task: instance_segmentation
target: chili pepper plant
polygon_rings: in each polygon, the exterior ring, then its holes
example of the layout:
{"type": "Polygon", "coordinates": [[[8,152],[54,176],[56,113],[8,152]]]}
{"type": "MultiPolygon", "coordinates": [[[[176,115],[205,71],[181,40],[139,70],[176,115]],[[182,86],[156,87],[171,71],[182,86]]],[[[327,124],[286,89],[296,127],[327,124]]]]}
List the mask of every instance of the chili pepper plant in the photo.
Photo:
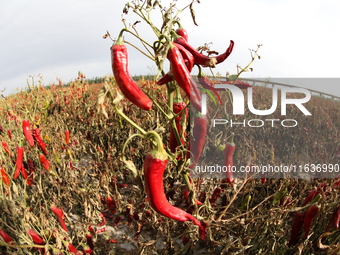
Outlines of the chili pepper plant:
{"type": "MultiPolygon", "coordinates": [[[[190,1],[182,9],[176,1],[167,6],[158,1],[130,1],[123,10],[124,18],[121,24],[114,24],[114,30],[104,36],[112,39],[107,54],[111,56],[112,74],[102,78],[98,85],[79,71],[77,78],[67,84],[58,79],[52,84],[44,85],[42,76],[30,76],[27,81],[28,88],[0,100],[0,254],[198,254],[335,254],[339,253],[339,179],[288,179],[252,178],[251,173],[243,178],[224,174],[220,179],[192,175],[192,170],[198,159],[226,161],[226,165],[247,165],[251,167],[266,162],[277,165],[289,162],[294,164],[319,163],[339,164],[340,153],[339,126],[340,107],[339,102],[313,96],[306,106],[312,113],[312,118],[304,118],[292,106],[286,110],[290,117],[300,119],[298,128],[290,129],[281,127],[271,128],[264,126],[259,128],[218,126],[213,133],[210,127],[211,115],[200,115],[201,93],[205,93],[209,96],[208,109],[213,109],[222,102],[225,108],[219,108],[212,114],[226,118],[231,111],[232,101],[229,92],[214,88],[215,84],[225,82],[243,89],[252,86],[238,78],[258,57],[258,49],[250,51],[251,61],[245,68],[238,68],[236,79],[225,81],[213,73],[221,61],[229,61],[228,57],[239,44],[229,35],[222,36],[226,43],[225,49],[197,51],[199,45],[191,41],[189,25],[181,21],[182,15],[190,15],[194,24],[199,23],[194,11],[200,1],[190,1]],[[134,47],[145,58],[151,59],[158,71],[154,76],[137,80],[128,64],[135,60],[130,53],[134,47]],[[154,39],[149,41],[143,32],[149,28],[154,34],[154,39]],[[213,159],[204,157],[208,154],[215,155],[213,159]]],[[[271,93],[269,88],[253,86],[253,101],[256,108],[270,108],[271,93]]],[[[279,119],[280,115],[275,111],[271,116],[258,116],[262,121],[266,118],[279,119]]],[[[211,41],[202,34],[202,44],[211,41]]],[[[246,110],[244,118],[253,118],[246,110]]]]}

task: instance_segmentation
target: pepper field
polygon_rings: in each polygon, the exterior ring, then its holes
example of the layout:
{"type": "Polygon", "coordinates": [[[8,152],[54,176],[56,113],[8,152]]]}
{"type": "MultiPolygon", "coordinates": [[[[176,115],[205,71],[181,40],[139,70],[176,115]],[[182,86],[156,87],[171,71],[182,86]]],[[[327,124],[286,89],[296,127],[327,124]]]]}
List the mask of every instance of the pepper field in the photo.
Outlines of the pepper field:
{"type": "MultiPolygon", "coordinates": [[[[36,81],[24,91],[0,100],[0,166],[1,170],[0,189],[0,254],[71,254],[70,242],[78,250],[78,254],[267,254],[340,254],[340,231],[334,227],[335,218],[339,218],[339,212],[332,218],[333,213],[340,204],[339,192],[340,184],[337,179],[237,179],[234,187],[222,186],[221,179],[193,179],[194,190],[188,194],[187,187],[175,164],[170,162],[164,176],[164,187],[170,203],[187,211],[208,224],[206,240],[199,240],[197,227],[190,222],[178,222],[164,217],[154,211],[146,200],[142,167],[145,155],[152,147],[140,138],[133,138],[125,150],[126,160],[130,160],[135,164],[138,174],[134,175],[122,162],[122,148],[129,136],[138,131],[116,113],[111,100],[107,99],[98,108],[97,101],[102,84],[91,84],[81,75],[67,86],[61,84],[44,87],[42,82],[36,81]],[[315,202],[321,208],[313,221],[309,235],[305,238],[303,229],[299,234],[297,244],[288,245],[291,235],[293,221],[297,212],[304,212],[315,202]],[[46,157],[50,164],[49,170],[45,169],[39,159],[42,152],[37,143],[32,148],[26,140],[22,128],[22,120],[28,120],[32,128],[39,128],[48,153],[46,157]],[[17,179],[13,179],[16,168],[16,147],[24,146],[24,168],[17,179]],[[51,210],[52,205],[63,210],[66,230],[62,228],[56,216],[51,210]],[[43,240],[40,244],[28,234],[29,229],[35,231],[43,240]],[[310,202],[303,206],[304,199],[313,191],[317,194],[310,202]],[[66,130],[70,130],[70,142],[65,138],[66,130]],[[8,151],[4,150],[4,143],[8,145],[8,151]],[[196,205],[196,199],[201,201],[201,205],[196,205]],[[6,232],[11,240],[4,238],[6,232]]],[[[243,165],[248,162],[256,163],[269,161],[276,165],[285,162],[300,164],[339,163],[340,155],[340,102],[313,96],[306,106],[315,118],[301,120],[298,126],[292,129],[262,127],[255,130],[247,127],[234,129],[237,150],[234,156],[235,165],[243,165]]],[[[125,99],[119,104],[123,112],[136,123],[146,130],[158,130],[162,136],[164,144],[168,147],[169,123],[155,106],[152,111],[142,111],[125,99]]],[[[149,80],[140,80],[139,85],[162,106],[166,106],[162,96],[166,89],[149,80]]],[[[269,88],[254,87],[254,104],[269,107],[262,102],[272,102],[269,88]]],[[[300,119],[300,113],[291,108],[290,117],[300,119]]],[[[111,78],[107,85],[116,88],[111,78]]],[[[230,128],[224,127],[227,134],[231,132],[230,128]]]]}

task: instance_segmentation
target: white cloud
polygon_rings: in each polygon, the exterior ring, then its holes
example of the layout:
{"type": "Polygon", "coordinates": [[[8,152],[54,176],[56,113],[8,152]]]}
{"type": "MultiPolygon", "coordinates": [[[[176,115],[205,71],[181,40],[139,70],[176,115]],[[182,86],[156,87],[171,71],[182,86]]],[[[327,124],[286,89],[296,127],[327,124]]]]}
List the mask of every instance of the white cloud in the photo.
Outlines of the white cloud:
{"type": "MultiPolygon", "coordinates": [[[[214,71],[223,74],[227,71],[235,73],[237,64],[244,66],[250,61],[249,49],[255,49],[258,43],[263,45],[259,52],[262,58],[253,63],[254,73],[244,73],[244,77],[339,77],[338,65],[340,38],[336,35],[340,24],[339,16],[340,4],[337,0],[320,1],[316,0],[242,0],[233,2],[220,0],[211,1],[201,0],[200,4],[194,5],[198,27],[193,24],[189,10],[184,11],[181,15],[182,23],[188,31],[190,43],[196,47],[212,41],[212,49],[222,52],[227,48],[231,39],[235,41],[235,47],[233,53],[226,62],[218,66],[214,71]]],[[[33,0],[28,3],[15,1],[1,1],[0,6],[0,24],[2,31],[0,38],[2,45],[0,49],[0,89],[25,86],[27,76],[42,73],[47,83],[57,76],[63,80],[68,80],[75,77],[78,70],[83,71],[88,77],[104,75],[111,71],[109,49],[111,42],[101,38],[107,29],[115,39],[123,25],[121,14],[126,0],[84,1],[70,1],[62,0],[55,2],[40,0],[33,0]]],[[[135,50],[129,47],[129,69],[131,74],[149,74],[154,65],[135,50]]],[[[139,32],[149,41],[153,41],[152,32],[148,27],[138,24],[139,32]]],[[[130,24],[140,19],[131,11],[124,17],[130,24]]],[[[139,44],[129,34],[125,38],[139,44]]],[[[177,1],[179,6],[184,6],[185,1],[177,1]]],[[[170,1],[162,1],[164,6],[170,1]]]]}

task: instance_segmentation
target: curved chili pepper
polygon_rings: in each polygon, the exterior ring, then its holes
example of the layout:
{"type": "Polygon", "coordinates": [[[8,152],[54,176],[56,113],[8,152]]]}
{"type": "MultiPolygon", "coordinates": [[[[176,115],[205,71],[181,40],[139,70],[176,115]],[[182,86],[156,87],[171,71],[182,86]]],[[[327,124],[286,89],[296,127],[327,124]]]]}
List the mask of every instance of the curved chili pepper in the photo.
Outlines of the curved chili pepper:
{"type": "Polygon", "coordinates": [[[169,59],[174,77],[177,83],[184,91],[188,97],[195,108],[199,111],[201,111],[201,98],[197,88],[197,84],[195,82],[192,78],[184,62],[182,55],[177,47],[173,44],[172,44],[168,52],[167,57],[169,59]],[[190,93],[193,92],[195,93],[190,93]]]}
{"type": "MultiPolygon", "coordinates": [[[[174,100],[173,107],[173,112],[176,114],[180,114],[178,113],[182,112],[179,116],[175,118],[175,122],[177,129],[178,133],[181,135],[183,129],[180,122],[182,118],[182,117],[184,113],[187,120],[188,116],[188,110],[186,107],[186,103],[182,101],[183,100],[177,98],[177,99],[174,100]]],[[[170,130],[169,145],[171,152],[173,152],[174,153],[179,145],[175,136],[172,126],[170,126],[170,130]]],[[[183,145],[185,141],[181,138],[181,141],[182,145],[183,145]]],[[[185,130],[183,135],[185,136],[185,130]]]]}
{"type": "MultiPolygon", "coordinates": [[[[27,232],[31,237],[34,243],[40,245],[45,245],[44,241],[42,239],[34,230],[30,229],[27,232]]],[[[43,248],[38,248],[42,254],[45,254],[45,249],[43,248]]]]}
{"type": "Polygon", "coordinates": [[[200,53],[192,46],[191,46],[185,38],[181,37],[177,37],[174,42],[180,44],[185,48],[193,55],[195,64],[200,65],[207,67],[215,67],[217,63],[217,61],[215,57],[209,57],[200,53]]]}
{"type": "Polygon", "coordinates": [[[146,156],[144,163],[144,168],[145,186],[146,192],[150,206],[157,212],[169,218],[183,222],[188,221],[193,221],[194,224],[199,226],[201,235],[201,238],[205,239],[205,228],[195,217],[179,208],[174,206],[169,203],[164,192],[163,175],[167,165],[168,161],[167,155],[163,147],[162,141],[158,134],[153,132],[153,136],[155,137],[157,145],[156,148],[149,152],[146,156]]]}
{"type": "Polygon", "coordinates": [[[305,215],[305,213],[299,212],[298,211],[294,219],[292,227],[290,241],[289,240],[288,246],[292,246],[296,244],[298,242],[300,234],[300,232],[303,226],[305,215]]]}
{"type": "Polygon", "coordinates": [[[17,154],[16,161],[16,168],[13,179],[17,179],[20,174],[21,170],[23,167],[23,162],[24,148],[22,146],[18,146],[16,149],[17,154]]]}
{"type": "Polygon", "coordinates": [[[149,97],[147,96],[131,77],[128,70],[128,54],[126,46],[123,43],[122,34],[120,34],[116,42],[111,48],[111,52],[112,68],[115,79],[120,89],[124,95],[127,99],[140,108],[144,110],[150,110],[153,104],[149,97]]]}
{"type": "Polygon", "coordinates": [[[232,40],[230,40],[230,44],[226,51],[224,51],[226,52],[215,57],[217,61],[217,64],[221,63],[227,59],[228,57],[232,52],[234,45],[234,41],[232,40]]]}
{"type": "Polygon", "coordinates": [[[2,182],[8,186],[10,186],[10,181],[9,177],[6,172],[5,168],[1,167],[0,166],[0,170],[1,178],[2,182]]]}
{"type": "Polygon", "coordinates": [[[44,154],[40,154],[39,157],[39,159],[43,167],[48,171],[49,171],[50,165],[50,163],[47,159],[44,154]]]}
{"type": "Polygon", "coordinates": [[[34,139],[35,139],[43,153],[46,155],[48,155],[47,148],[46,150],[46,145],[41,137],[40,132],[38,128],[32,130],[34,139]]]}
{"type": "Polygon", "coordinates": [[[58,208],[54,205],[52,205],[50,209],[54,213],[58,220],[60,225],[61,225],[62,229],[64,229],[67,233],[68,231],[67,227],[64,220],[64,217],[65,219],[64,213],[62,209],[58,208]]]}
{"type": "Polygon", "coordinates": [[[319,205],[315,204],[313,204],[307,211],[304,218],[304,237],[307,238],[312,226],[312,224],[315,218],[321,207],[319,205]]]}
{"type": "Polygon", "coordinates": [[[24,134],[26,138],[26,139],[32,148],[34,145],[34,141],[30,128],[30,124],[28,120],[23,120],[22,122],[22,126],[24,134]]]}
{"type": "Polygon", "coordinates": [[[196,165],[200,157],[204,147],[207,130],[207,116],[205,115],[201,115],[201,113],[197,112],[194,117],[194,126],[192,130],[192,138],[190,139],[189,150],[187,154],[187,158],[188,158],[192,155],[194,159],[190,165],[190,169],[193,169],[196,165]]]}

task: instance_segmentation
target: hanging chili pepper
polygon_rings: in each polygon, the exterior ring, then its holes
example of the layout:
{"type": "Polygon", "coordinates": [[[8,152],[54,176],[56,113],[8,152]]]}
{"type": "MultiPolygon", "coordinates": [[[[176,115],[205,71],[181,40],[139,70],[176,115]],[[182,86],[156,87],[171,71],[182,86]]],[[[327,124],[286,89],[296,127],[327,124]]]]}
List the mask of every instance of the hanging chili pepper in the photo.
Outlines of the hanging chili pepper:
{"type": "Polygon", "coordinates": [[[6,243],[11,244],[9,245],[14,245],[15,243],[11,237],[2,229],[0,229],[0,235],[6,243]]]}
{"type": "Polygon", "coordinates": [[[40,148],[45,155],[48,155],[47,148],[46,150],[46,145],[41,137],[40,132],[38,128],[32,130],[33,134],[33,136],[35,140],[38,144],[40,148]]]}
{"type": "Polygon", "coordinates": [[[307,238],[312,226],[312,224],[315,218],[321,207],[319,205],[315,204],[313,204],[307,211],[305,215],[304,222],[304,237],[307,238]]]}
{"type": "Polygon", "coordinates": [[[193,47],[189,44],[187,40],[182,37],[177,37],[174,42],[180,44],[185,48],[193,55],[195,64],[200,65],[207,67],[215,67],[217,63],[217,61],[215,57],[209,57],[200,53],[193,47]]]}
{"type": "Polygon", "coordinates": [[[16,168],[13,179],[17,179],[20,174],[21,170],[23,166],[23,162],[24,148],[22,146],[18,146],[16,149],[17,154],[16,161],[16,168]]]}
{"type": "Polygon", "coordinates": [[[232,169],[233,169],[233,157],[236,147],[235,143],[234,142],[234,135],[233,133],[229,142],[228,141],[224,150],[224,166],[227,168],[226,175],[227,176],[225,180],[228,183],[232,186],[233,186],[234,181],[232,169]]]}
{"type": "MultiPolygon", "coordinates": [[[[181,135],[180,141],[181,139],[181,144],[183,145],[185,141],[184,140],[182,137],[182,131],[183,133],[184,138],[186,134],[180,122],[183,116],[183,114],[187,120],[188,118],[188,109],[186,108],[186,104],[182,99],[177,97],[178,98],[175,98],[173,105],[173,112],[176,114],[180,114],[178,113],[182,112],[179,116],[175,118],[175,122],[178,133],[181,135]]],[[[169,145],[171,152],[175,153],[176,149],[179,145],[175,136],[172,126],[170,126],[170,132],[169,145]]]]}
{"type": "Polygon", "coordinates": [[[288,246],[292,246],[296,244],[298,242],[300,234],[300,232],[303,226],[305,215],[305,213],[299,212],[298,211],[294,219],[292,227],[290,241],[289,240],[288,246]]]}
{"type": "Polygon", "coordinates": [[[149,203],[154,210],[163,215],[169,218],[183,222],[188,221],[193,221],[194,224],[199,226],[200,230],[200,236],[203,240],[205,237],[205,228],[195,217],[188,213],[177,207],[172,206],[168,201],[164,192],[163,175],[167,165],[168,160],[167,155],[164,149],[162,141],[158,134],[154,132],[149,132],[149,135],[154,137],[157,145],[156,148],[147,154],[144,162],[144,166],[145,188],[149,203]]]}
{"type": "Polygon", "coordinates": [[[40,154],[39,157],[40,162],[44,168],[48,171],[49,171],[50,165],[50,163],[47,159],[44,154],[40,154]]]}
{"type": "Polygon", "coordinates": [[[58,208],[54,205],[53,204],[50,208],[53,213],[54,213],[58,220],[60,225],[61,225],[62,229],[64,229],[67,233],[68,231],[64,218],[65,218],[64,213],[62,209],[58,208]]]}
{"type": "MultiPolygon", "coordinates": [[[[179,50],[182,55],[185,64],[187,68],[189,73],[192,71],[194,64],[194,59],[192,54],[188,51],[181,45],[179,44],[173,43],[179,50]]],[[[169,82],[173,81],[174,78],[172,70],[171,70],[167,73],[159,80],[157,82],[158,85],[163,85],[169,82]]]]}
{"type": "Polygon", "coordinates": [[[197,85],[193,79],[192,78],[186,66],[185,65],[183,58],[178,48],[173,44],[172,44],[168,52],[167,57],[170,61],[173,74],[174,78],[179,86],[186,94],[195,108],[199,111],[201,111],[201,97],[199,91],[198,93],[197,85]]]}
{"type": "Polygon", "coordinates": [[[115,44],[111,48],[111,52],[112,68],[115,79],[120,89],[126,98],[130,100],[134,104],[140,108],[144,110],[150,110],[153,104],[149,97],[144,93],[141,89],[131,77],[128,70],[128,54],[126,46],[123,44],[122,31],[119,36],[115,44]]]}
{"type": "Polygon", "coordinates": [[[22,123],[23,132],[26,138],[26,139],[32,148],[34,145],[34,141],[30,128],[30,124],[28,120],[23,120],[22,123]]]}
{"type": "Polygon", "coordinates": [[[10,186],[10,181],[9,177],[6,172],[5,168],[1,167],[0,166],[0,170],[1,178],[2,182],[8,186],[10,186]]]}
{"type": "Polygon", "coordinates": [[[200,65],[197,65],[199,69],[198,78],[199,83],[201,84],[203,88],[211,90],[216,96],[220,103],[220,105],[222,105],[222,101],[220,96],[217,91],[214,87],[214,83],[207,77],[206,76],[203,71],[200,65]]]}
{"type": "Polygon", "coordinates": [[[194,158],[191,162],[190,169],[193,169],[196,165],[200,157],[204,147],[207,130],[207,116],[205,115],[201,115],[201,113],[200,112],[196,112],[193,118],[194,118],[194,125],[192,131],[192,138],[190,139],[189,150],[187,154],[187,158],[193,157],[194,158]]]}
{"type": "Polygon", "coordinates": [[[179,26],[179,28],[175,31],[177,35],[181,36],[182,37],[187,41],[188,41],[188,34],[187,30],[185,30],[179,22],[177,22],[179,26]]]}
{"type": "Polygon", "coordinates": [[[221,63],[227,59],[228,57],[232,52],[234,45],[234,41],[232,40],[230,40],[230,44],[226,51],[224,51],[226,52],[222,54],[215,57],[217,61],[217,64],[221,63]]]}

